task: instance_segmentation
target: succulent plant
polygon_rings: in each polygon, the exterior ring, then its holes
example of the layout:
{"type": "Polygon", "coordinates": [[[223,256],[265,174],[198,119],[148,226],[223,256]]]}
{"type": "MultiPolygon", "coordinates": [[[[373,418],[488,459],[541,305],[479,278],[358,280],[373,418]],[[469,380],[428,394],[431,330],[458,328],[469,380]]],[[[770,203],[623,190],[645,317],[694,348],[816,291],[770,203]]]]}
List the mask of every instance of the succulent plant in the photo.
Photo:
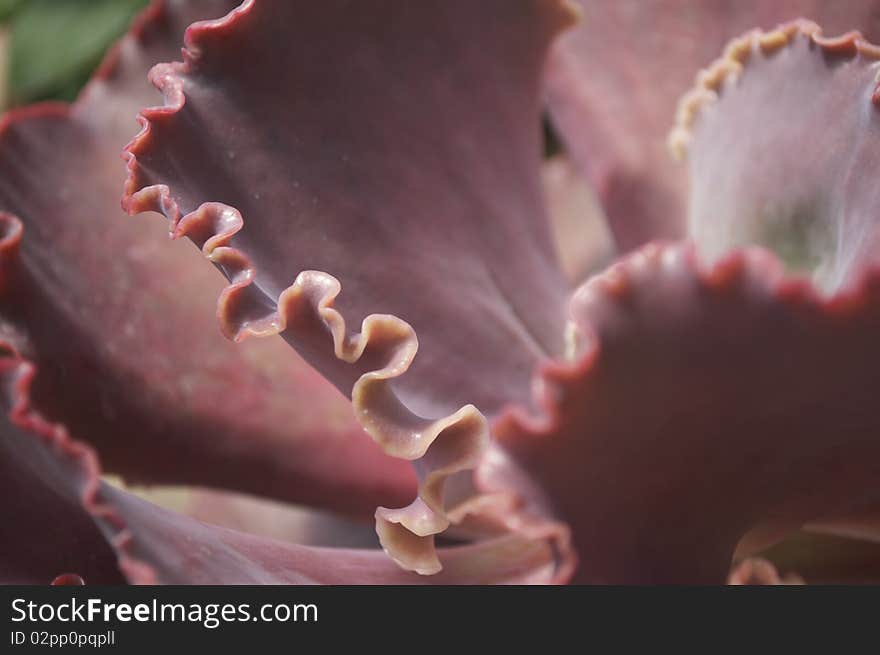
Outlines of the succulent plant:
{"type": "MultiPolygon", "coordinates": [[[[0,442],[4,506],[0,578],[8,582],[257,583],[777,583],[802,581],[752,556],[804,529],[873,541],[880,502],[880,417],[873,403],[880,388],[880,242],[876,228],[880,203],[880,51],[851,27],[880,36],[880,4],[872,1],[584,0],[290,0],[166,1],[145,10],[72,105],[47,103],[11,110],[0,125],[0,372],[5,410],[0,442]],[[338,548],[277,540],[202,522],[148,502],[101,477],[106,470],[135,483],[196,485],[244,492],[375,522],[381,548],[338,548]],[[540,124],[545,111],[567,154],[545,162],[540,124]]],[[[850,561],[846,579],[868,579],[877,572],[850,561]]],[[[819,568],[799,571],[808,582],[841,579],[819,568]]]]}

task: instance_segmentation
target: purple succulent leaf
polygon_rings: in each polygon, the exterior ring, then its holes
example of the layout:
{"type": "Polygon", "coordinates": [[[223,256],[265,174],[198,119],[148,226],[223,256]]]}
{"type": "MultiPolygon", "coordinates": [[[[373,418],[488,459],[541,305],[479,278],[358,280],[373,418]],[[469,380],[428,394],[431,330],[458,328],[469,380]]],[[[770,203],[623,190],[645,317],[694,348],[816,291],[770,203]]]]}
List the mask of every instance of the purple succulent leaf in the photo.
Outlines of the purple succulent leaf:
{"type": "Polygon", "coordinates": [[[0,208],[17,214],[25,230],[15,268],[16,281],[0,299],[0,315],[26,341],[21,347],[42,369],[34,388],[34,402],[44,414],[91,440],[111,470],[131,481],[206,485],[230,488],[370,517],[378,503],[407,502],[417,485],[410,466],[384,455],[356,423],[348,400],[284,345],[267,340],[235,346],[222,337],[214,316],[214,298],[223,288],[223,277],[206,267],[197,253],[181,244],[170,244],[159,221],[136,221],[123,214],[118,200],[125,173],[118,154],[130,137],[139,108],[160,97],[146,79],[147,70],[158,60],[177,55],[185,27],[198,18],[224,15],[235,3],[216,0],[160,3],[148,10],[114,51],[74,105],[47,104],[10,112],[0,127],[0,208]]]}
{"type": "Polygon", "coordinates": [[[104,492],[117,512],[125,518],[132,541],[128,553],[144,569],[131,581],[167,584],[538,584],[546,584],[554,578],[556,565],[553,551],[547,542],[527,540],[511,535],[464,546],[437,548],[437,555],[443,570],[436,575],[426,576],[403,570],[381,550],[309,547],[273,540],[202,523],[171,511],[160,508],[132,495],[110,488],[104,492]]]}
{"type": "Polygon", "coordinates": [[[63,575],[79,575],[95,584],[117,584],[125,581],[116,565],[116,555],[96,525],[82,508],[85,502],[86,483],[96,462],[90,449],[72,444],[65,432],[31,415],[25,397],[34,369],[33,365],[13,355],[9,345],[4,343],[0,360],[0,374],[3,420],[0,424],[0,487],[4,500],[3,514],[0,523],[0,536],[4,545],[0,554],[0,584],[48,584],[63,575]]]}
{"type": "Polygon", "coordinates": [[[701,75],[695,88],[682,99],[677,123],[669,143],[687,155],[691,182],[688,233],[709,261],[738,246],[756,244],[775,250],[793,270],[810,277],[827,294],[860,279],[865,268],[880,263],[880,191],[875,180],[880,161],[880,48],[871,45],[855,32],[831,39],[823,37],[817,25],[801,20],[767,33],[753,32],[731,42],[725,54],[701,75]]]}
{"type": "Polygon", "coordinates": [[[327,546],[351,548],[377,548],[378,542],[374,524],[368,520],[353,520],[340,514],[258,497],[237,492],[199,487],[160,487],[156,488],[132,487],[132,491],[139,497],[204,523],[214,524],[241,532],[309,546],[327,546]]]}
{"type": "MultiPolygon", "coordinates": [[[[407,8],[376,1],[356,6],[340,0],[328,3],[247,3],[229,19],[191,29],[184,63],[155,67],[151,78],[166,94],[166,108],[145,111],[146,130],[132,145],[129,209],[158,208],[169,214],[175,228],[202,244],[217,232],[225,232],[223,244],[244,252],[256,276],[221,317],[230,336],[260,329],[274,311],[279,296],[303,270],[331,271],[344,287],[337,306],[356,323],[376,312],[399,315],[413,325],[420,337],[420,357],[396,384],[400,397],[427,412],[450,411],[471,400],[490,414],[508,401],[527,400],[527,375],[540,357],[558,351],[565,290],[555,259],[541,201],[537,90],[540,67],[548,42],[570,17],[556,0],[522,0],[506,3],[429,2],[407,8]],[[215,205],[192,216],[204,202],[224,203],[245,217],[242,228],[229,234],[233,211],[215,205]],[[449,346],[442,343],[463,332],[475,343],[449,346]],[[480,366],[487,372],[462,380],[459,371],[480,366]],[[281,40],[290,47],[271,50],[281,40]]],[[[359,376],[320,344],[313,355],[345,394],[359,376]]]]}
{"type": "Polygon", "coordinates": [[[166,106],[143,111],[144,130],[128,148],[130,173],[125,203],[129,211],[160,210],[171,220],[175,236],[188,236],[231,281],[218,302],[224,332],[235,339],[279,333],[343,392],[351,395],[358,419],[389,454],[415,461],[421,482],[418,499],[404,510],[378,510],[377,528],[384,546],[403,566],[425,573],[438,571],[432,537],[450,524],[442,494],[448,479],[467,476],[483,455],[489,434],[486,420],[473,404],[492,416],[509,403],[529,402],[531,371],[541,359],[561,353],[567,284],[556,260],[540,188],[539,79],[549,41],[573,18],[561,0],[495,0],[488,2],[338,2],[246,2],[228,18],[189,29],[183,63],[156,66],[150,76],[165,93],[166,106]],[[361,322],[361,334],[348,333],[348,325],[361,322]]]}
{"type": "Polygon", "coordinates": [[[403,571],[381,551],[306,547],[251,535],[209,525],[158,507],[101,481],[99,460],[90,447],[71,438],[63,426],[47,421],[31,406],[29,393],[37,368],[5,343],[0,361],[0,397],[4,411],[0,426],[0,443],[3,489],[7,491],[3,527],[5,544],[0,561],[0,575],[5,583],[80,584],[119,583],[122,575],[134,584],[425,584],[548,583],[555,571],[554,553],[548,544],[509,536],[472,545],[437,550],[445,571],[430,578],[403,571]]]}
{"type": "Polygon", "coordinates": [[[669,145],[689,152],[692,190],[691,229],[702,259],[690,247],[651,245],[586,283],[574,296],[572,344],[585,350],[573,366],[549,365],[536,388],[543,390],[546,412],[536,417],[513,412],[493,426],[503,448],[541,489],[552,512],[570,524],[572,540],[581,559],[578,579],[596,582],[722,581],[733,552],[755,552],[799,528],[871,531],[876,522],[848,519],[877,504],[878,450],[871,393],[878,383],[872,337],[880,326],[880,276],[871,250],[879,198],[872,180],[877,161],[879,51],[856,33],[824,39],[814,24],[801,20],[769,33],[752,32],[730,44],[723,58],[698,75],[697,88],[683,98],[669,145]],[[753,243],[776,249],[790,269],[806,259],[813,282],[784,272],[783,263],[765,251],[735,249],[753,243]]]}
{"type": "Polygon", "coordinates": [[[681,238],[685,231],[687,183],[685,170],[671,163],[666,150],[666,136],[674,118],[677,99],[691,86],[697,69],[713,59],[731,37],[757,26],[768,28],[801,15],[817,20],[832,34],[858,27],[871,39],[880,39],[880,4],[875,0],[775,0],[628,0],[601,2],[578,0],[584,17],[580,27],[562,36],[554,48],[547,69],[548,97],[552,118],[569,150],[593,183],[608,216],[618,246],[623,253],[655,238],[681,238]]]}
{"type": "MultiPolygon", "coordinates": [[[[194,5],[162,2],[146,13],[74,106],[47,105],[14,113],[0,124],[0,210],[0,236],[0,472],[7,498],[0,579],[11,582],[260,583],[540,583],[565,581],[575,573],[577,581],[778,584],[840,580],[868,570],[876,545],[845,558],[742,558],[799,529],[876,540],[880,462],[873,394],[879,385],[880,284],[875,228],[880,51],[854,33],[827,40],[806,20],[736,40],[681,102],[670,144],[691,161],[690,244],[651,243],[584,283],[566,308],[566,284],[595,269],[601,255],[574,214],[589,211],[599,232],[603,219],[565,177],[544,175],[545,212],[540,185],[538,81],[548,44],[572,18],[563,0],[296,3],[264,0],[189,29],[183,63],[157,65],[151,74],[167,104],[143,112],[144,131],[128,146],[127,210],[159,210],[226,275],[228,287],[191,251],[156,244],[158,222],[125,221],[110,203],[120,185],[116,155],[129,130],[124,119],[151,99],[137,78],[157,58],[169,57],[194,5]],[[418,497],[409,507],[375,512],[385,551],[317,548],[216,527],[158,507],[103,482],[94,447],[70,438],[67,428],[90,439],[128,478],[222,485],[358,514],[380,502],[409,500],[418,477],[418,497]],[[323,379],[277,339],[223,341],[211,316],[216,295],[221,330],[235,340],[279,333],[328,379],[323,379]],[[472,545],[435,549],[434,536],[452,524],[472,545]]],[[[657,234],[684,234],[681,177],[660,161],[662,106],[680,74],[717,37],[795,9],[840,24],[878,27],[874,2],[709,3],[585,3],[586,33],[560,42],[549,69],[554,114],[578,160],[594,181],[624,251],[657,234]],[[623,26],[651,22],[643,37],[620,47],[623,26]]],[[[232,5],[213,0],[198,7],[217,17],[232,5]]]]}
{"type": "Polygon", "coordinates": [[[845,515],[879,502],[880,446],[874,399],[880,362],[874,343],[880,324],[880,274],[870,270],[849,291],[824,300],[810,283],[785,276],[781,263],[766,250],[740,250],[710,266],[698,261],[691,246],[650,244],[589,281],[574,296],[572,312],[580,352],[573,364],[548,366],[543,375],[545,414],[534,418],[516,412],[499,420],[493,429],[508,454],[541,486],[559,517],[568,522],[581,563],[577,579],[596,582],[723,582],[737,543],[754,531],[779,537],[813,520],[845,515]]]}

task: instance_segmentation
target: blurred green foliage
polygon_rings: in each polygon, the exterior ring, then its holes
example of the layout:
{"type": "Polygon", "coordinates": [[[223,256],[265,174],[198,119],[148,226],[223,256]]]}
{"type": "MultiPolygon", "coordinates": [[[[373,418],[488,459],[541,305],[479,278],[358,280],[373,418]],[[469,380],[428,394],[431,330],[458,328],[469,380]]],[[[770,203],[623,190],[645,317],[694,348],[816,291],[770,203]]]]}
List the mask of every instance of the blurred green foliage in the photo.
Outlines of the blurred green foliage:
{"type": "Polygon", "coordinates": [[[0,19],[6,23],[11,33],[7,61],[8,71],[8,99],[15,105],[49,99],[72,100],[100,62],[107,48],[124,33],[137,12],[147,4],[149,0],[0,0],[0,19]]]}
{"type": "Polygon", "coordinates": [[[23,0],[0,0],[0,21],[6,21],[13,13],[17,9],[24,3],[23,0]]]}

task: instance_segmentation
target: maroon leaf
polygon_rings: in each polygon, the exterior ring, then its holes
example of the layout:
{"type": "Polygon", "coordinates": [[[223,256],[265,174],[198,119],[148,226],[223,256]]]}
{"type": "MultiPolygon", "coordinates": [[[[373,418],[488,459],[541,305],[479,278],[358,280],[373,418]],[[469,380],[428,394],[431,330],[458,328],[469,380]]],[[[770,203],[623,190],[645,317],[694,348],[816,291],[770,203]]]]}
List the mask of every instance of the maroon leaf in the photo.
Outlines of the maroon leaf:
{"type": "Polygon", "coordinates": [[[671,141],[688,155],[691,180],[689,231],[706,259],[716,259],[734,247],[757,243],[777,252],[790,269],[809,276],[827,293],[859,279],[865,266],[878,263],[880,196],[875,175],[880,162],[880,101],[875,97],[880,73],[880,48],[869,45],[857,32],[830,39],[822,37],[817,25],[802,20],[768,33],[753,32],[731,43],[724,56],[707,69],[695,89],[685,96],[671,141]]]}
{"type": "Polygon", "coordinates": [[[155,67],[150,76],[165,93],[166,106],[144,111],[144,130],[129,147],[128,211],[160,210],[170,217],[175,236],[189,236],[232,282],[220,299],[220,320],[229,337],[280,333],[346,394],[350,392],[360,421],[389,454],[418,461],[421,483],[418,501],[404,510],[378,512],[382,543],[407,567],[427,574],[440,567],[433,553],[433,535],[449,525],[442,498],[445,481],[478,462],[488,437],[485,420],[469,402],[492,415],[508,402],[528,402],[531,369],[545,356],[561,352],[565,282],[557,266],[541,199],[538,79],[549,40],[572,18],[560,0],[494,0],[487,2],[334,2],[248,2],[227,18],[190,29],[183,63],[155,67]],[[348,325],[362,322],[361,334],[348,334],[348,325]]]}
{"type": "Polygon", "coordinates": [[[403,570],[380,550],[361,550],[299,546],[204,524],[160,508],[112,488],[106,488],[104,493],[119,514],[125,518],[133,539],[129,549],[130,557],[141,567],[131,581],[173,584],[457,584],[546,583],[551,579],[555,566],[549,544],[507,537],[472,545],[438,549],[438,556],[444,570],[439,575],[426,577],[403,570]]]}
{"type": "Polygon", "coordinates": [[[196,18],[221,15],[235,3],[216,1],[159,3],[148,11],[111,54],[75,105],[43,105],[9,113],[0,126],[0,208],[15,212],[25,227],[15,280],[0,299],[0,314],[27,341],[20,346],[42,369],[34,390],[34,401],[51,419],[60,420],[99,449],[110,469],[133,481],[198,484],[232,488],[369,516],[378,503],[404,502],[413,495],[416,482],[409,466],[385,456],[356,423],[347,400],[281,343],[266,341],[235,346],[222,337],[215,322],[213,296],[222,289],[222,277],[204,267],[198,254],[180,244],[169,244],[159,222],[135,221],[123,215],[118,200],[125,174],[118,157],[134,126],[137,109],[159,97],[146,79],[147,69],[158,59],[176,56],[184,28],[196,18]]]}
{"type": "Polygon", "coordinates": [[[33,373],[33,366],[11,356],[5,344],[0,363],[4,419],[0,425],[0,492],[4,498],[0,527],[0,539],[4,545],[0,553],[0,584],[49,584],[66,574],[80,575],[91,584],[117,584],[124,581],[116,565],[116,556],[98,528],[80,506],[85,482],[95,461],[90,450],[70,443],[66,433],[30,416],[23,398],[33,373]]]}
{"type": "Polygon", "coordinates": [[[756,26],[768,28],[801,15],[817,20],[832,34],[859,27],[869,38],[880,39],[880,4],[875,0],[773,0],[622,0],[610,2],[580,1],[584,19],[577,29],[563,36],[553,51],[548,69],[549,100],[553,118],[565,142],[594,185],[606,209],[619,247],[625,252],[653,238],[681,237],[684,233],[686,184],[685,171],[671,163],[665,149],[666,137],[675,116],[677,99],[692,83],[696,70],[713,59],[730,38],[756,26]]]}
{"type": "Polygon", "coordinates": [[[5,413],[0,424],[0,463],[6,500],[1,528],[5,544],[0,559],[0,575],[5,583],[81,584],[118,583],[120,570],[131,583],[224,584],[301,584],[324,583],[369,584],[418,584],[427,581],[450,584],[527,583],[549,581],[556,567],[549,544],[508,537],[473,545],[439,550],[446,571],[431,579],[401,570],[379,550],[311,548],[253,536],[204,524],[160,508],[100,481],[99,463],[91,448],[70,438],[65,427],[48,422],[30,406],[30,386],[37,369],[6,344],[0,360],[0,396],[5,413]]]}
{"type": "Polygon", "coordinates": [[[701,266],[686,247],[650,245],[585,284],[576,294],[572,310],[582,353],[572,365],[550,365],[541,377],[546,414],[535,418],[513,413],[495,426],[502,444],[526,472],[541,485],[559,516],[570,524],[581,562],[578,579],[607,582],[722,582],[739,539],[751,531],[782,534],[812,520],[848,514],[878,502],[880,449],[874,394],[880,382],[880,355],[875,342],[880,323],[880,275],[869,271],[854,288],[824,301],[807,282],[785,278],[780,263],[765,251],[749,250],[731,255],[711,267],[701,266]]]}

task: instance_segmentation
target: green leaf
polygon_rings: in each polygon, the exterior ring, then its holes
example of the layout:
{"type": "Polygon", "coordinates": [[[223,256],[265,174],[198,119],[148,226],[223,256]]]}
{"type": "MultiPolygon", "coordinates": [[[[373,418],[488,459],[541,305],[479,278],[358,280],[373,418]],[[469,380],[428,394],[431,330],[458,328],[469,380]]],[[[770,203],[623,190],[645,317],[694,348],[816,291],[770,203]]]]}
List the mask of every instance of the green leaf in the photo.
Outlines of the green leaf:
{"type": "Polygon", "coordinates": [[[9,19],[12,14],[22,5],[24,0],[0,0],[0,22],[4,22],[9,19]]]}
{"type": "MultiPolygon", "coordinates": [[[[9,78],[10,94],[14,105],[52,98],[69,100],[73,98],[101,60],[108,47],[124,33],[136,13],[147,4],[148,0],[30,0],[18,8],[11,20],[11,42],[9,56],[9,78]]],[[[0,0],[8,5],[11,0],[0,0]]]]}

